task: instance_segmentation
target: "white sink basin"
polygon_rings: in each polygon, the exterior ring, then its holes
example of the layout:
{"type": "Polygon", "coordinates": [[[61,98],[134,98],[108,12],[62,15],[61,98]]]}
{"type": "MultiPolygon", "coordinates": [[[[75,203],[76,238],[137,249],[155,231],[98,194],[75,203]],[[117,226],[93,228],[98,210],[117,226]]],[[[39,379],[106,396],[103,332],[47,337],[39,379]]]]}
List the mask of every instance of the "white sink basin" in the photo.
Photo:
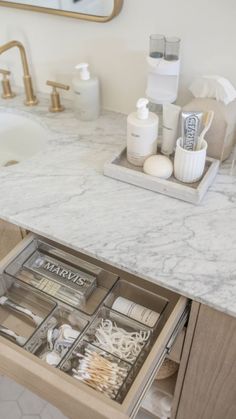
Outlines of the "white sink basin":
{"type": "Polygon", "coordinates": [[[0,111],[0,166],[4,166],[20,162],[31,157],[40,151],[46,146],[48,138],[48,131],[36,121],[30,119],[21,115],[0,111]]]}

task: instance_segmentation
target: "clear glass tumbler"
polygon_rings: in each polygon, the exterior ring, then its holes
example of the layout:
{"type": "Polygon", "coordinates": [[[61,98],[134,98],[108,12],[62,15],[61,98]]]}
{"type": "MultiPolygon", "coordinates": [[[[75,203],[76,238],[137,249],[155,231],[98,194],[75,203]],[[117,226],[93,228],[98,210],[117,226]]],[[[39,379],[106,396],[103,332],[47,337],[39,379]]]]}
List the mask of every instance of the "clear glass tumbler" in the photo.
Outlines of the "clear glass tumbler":
{"type": "Polygon", "coordinates": [[[149,56],[153,58],[161,58],[164,56],[165,46],[165,39],[164,35],[157,34],[153,34],[151,35],[150,36],[150,49],[149,56]]]}
{"type": "Polygon", "coordinates": [[[165,60],[170,61],[175,61],[179,59],[180,41],[181,41],[180,38],[176,37],[166,37],[165,40],[165,51],[164,56],[165,60]]]}

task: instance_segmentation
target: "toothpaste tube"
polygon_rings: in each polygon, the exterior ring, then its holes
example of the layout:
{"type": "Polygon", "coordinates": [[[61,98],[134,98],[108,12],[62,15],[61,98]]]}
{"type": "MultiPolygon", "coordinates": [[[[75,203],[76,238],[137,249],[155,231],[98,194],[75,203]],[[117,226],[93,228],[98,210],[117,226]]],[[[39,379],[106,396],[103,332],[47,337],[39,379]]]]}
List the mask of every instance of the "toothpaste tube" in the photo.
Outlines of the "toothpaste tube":
{"type": "Polygon", "coordinates": [[[202,120],[203,114],[202,112],[182,112],[182,146],[184,149],[192,151],[196,149],[196,147],[199,135],[202,120]]]}

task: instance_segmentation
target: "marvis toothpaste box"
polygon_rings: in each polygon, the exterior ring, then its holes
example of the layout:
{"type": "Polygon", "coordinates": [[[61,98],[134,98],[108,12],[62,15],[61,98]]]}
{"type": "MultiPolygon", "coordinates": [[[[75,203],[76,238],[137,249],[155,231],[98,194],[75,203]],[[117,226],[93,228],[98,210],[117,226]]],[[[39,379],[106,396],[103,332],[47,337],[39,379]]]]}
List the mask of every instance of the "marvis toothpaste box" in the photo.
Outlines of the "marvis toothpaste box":
{"type": "Polygon", "coordinates": [[[49,279],[53,281],[68,287],[74,290],[78,294],[87,299],[97,284],[96,276],[90,274],[82,270],[77,267],[70,265],[65,262],[38,251],[35,251],[31,257],[25,262],[23,266],[27,269],[33,272],[49,279]]]}

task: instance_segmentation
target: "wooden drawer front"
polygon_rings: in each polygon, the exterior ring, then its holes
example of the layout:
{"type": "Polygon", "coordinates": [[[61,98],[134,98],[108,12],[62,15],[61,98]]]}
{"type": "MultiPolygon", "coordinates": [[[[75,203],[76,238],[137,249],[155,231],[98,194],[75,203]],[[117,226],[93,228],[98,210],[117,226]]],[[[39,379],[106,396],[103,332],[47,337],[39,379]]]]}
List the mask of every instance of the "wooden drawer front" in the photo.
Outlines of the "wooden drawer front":
{"type": "MultiPolygon", "coordinates": [[[[84,419],[90,419],[95,416],[98,419],[106,419],[114,418],[118,419],[131,418],[135,417],[142,400],[146,392],[154,379],[157,372],[167,353],[169,353],[176,337],[181,331],[184,326],[186,320],[188,309],[188,300],[169,291],[163,289],[164,297],[169,299],[168,309],[160,324],[160,328],[152,348],[132,384],[122,403],[119,403],[108,398],[76,380],[60,370],[49,366],[45,362],[9,341],[0,336],[0,368],[1,372],[7,375],[56,406],[67,416],[74,419],[80,417],[84,419]]],[[[29,235],[12,251],[7,256],[2,262],[0,273],[3,272],[6,267],[36,236],[29,235]]],[[[136,283],[143,283],[143,279],[135,278],[136,283]]]]}

